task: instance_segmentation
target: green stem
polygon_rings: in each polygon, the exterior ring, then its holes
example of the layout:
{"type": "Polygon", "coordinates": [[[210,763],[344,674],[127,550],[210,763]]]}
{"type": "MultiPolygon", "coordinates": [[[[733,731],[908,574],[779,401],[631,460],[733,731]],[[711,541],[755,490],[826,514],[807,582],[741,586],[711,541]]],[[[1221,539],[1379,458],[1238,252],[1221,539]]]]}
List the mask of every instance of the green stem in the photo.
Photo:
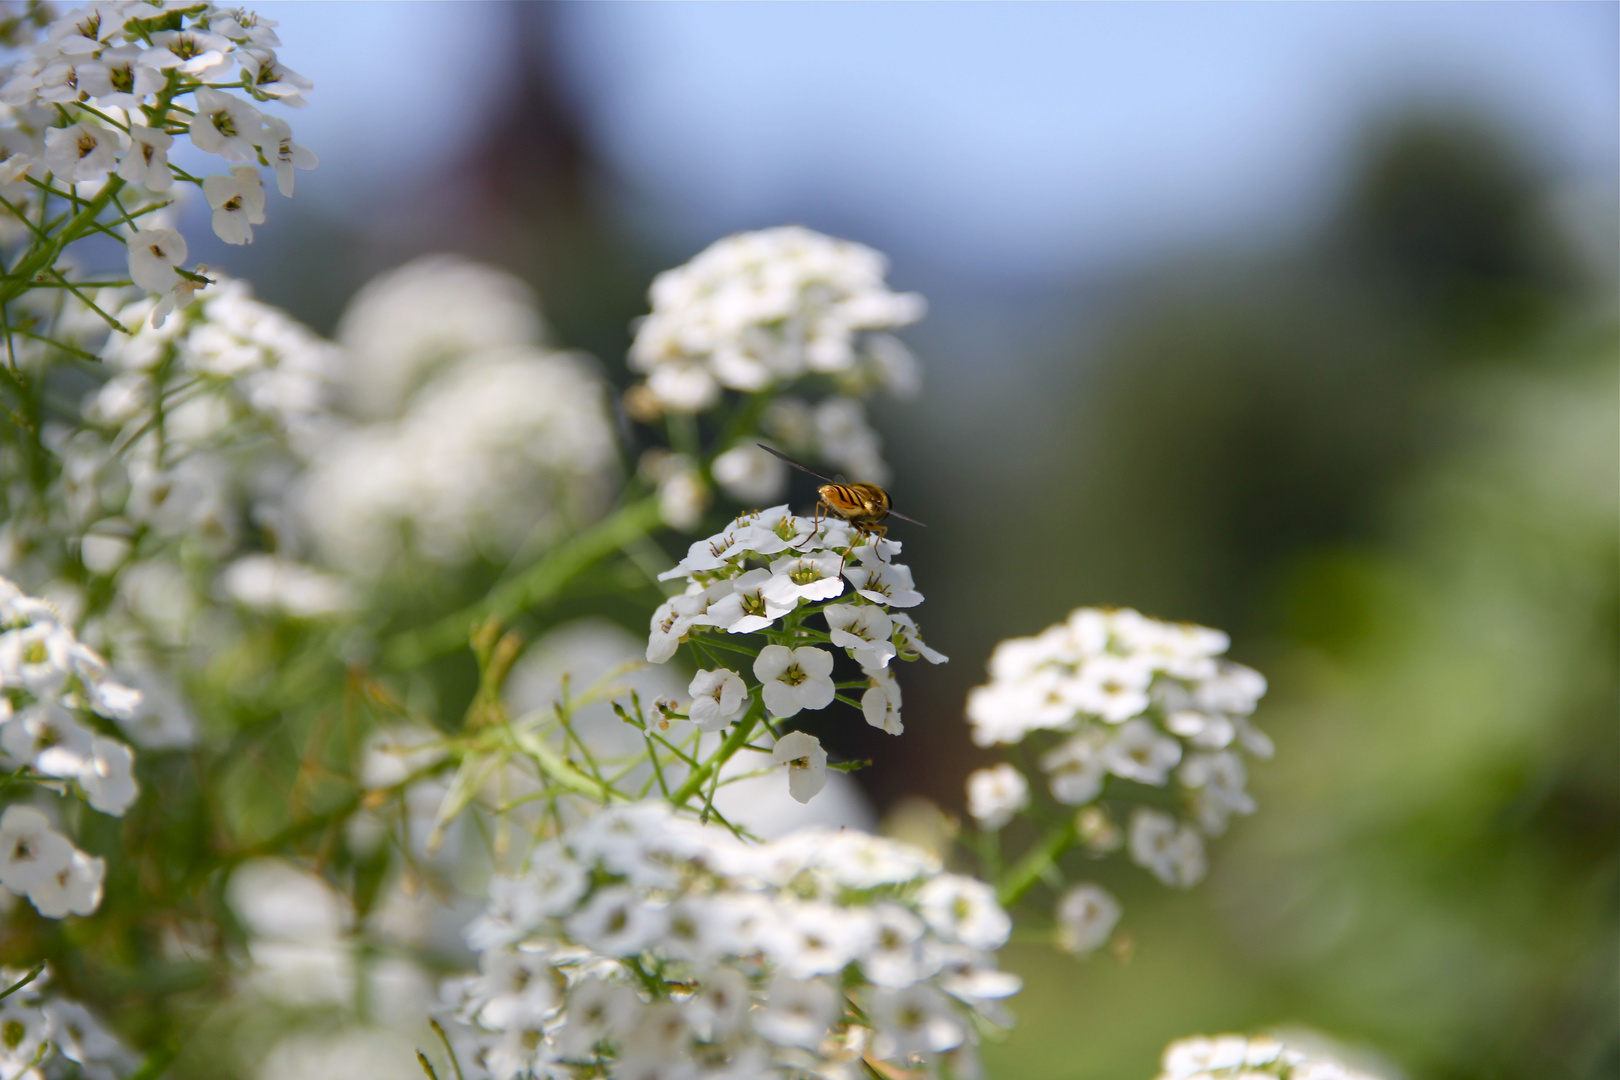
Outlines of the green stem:
{"type": "Polygon", "coordinates": [[[710,775],[715,772],[746,743],[763,709],[761,700],[756,698],[743,718],[736,725],[713,756],[692,772],[681,786],[671,797],[671,802],[676,806],[684,806],[691,797],[699,792],[710,775]]]}
{"type": "Polygon", "coordinates": [[[1009,907],[1025,895],[1042,876],[1078,839],[1073,818],[1071,814],[1062,824],[1051,829],[1041,843],[1026,854],[1004,877],[998,890],[998,898],[1003,907],[1009,907]]]}
{"type": "Polygon", "coordinates": [[[519,613],[551,600],[578,574],[602,558],[650,530],[660,519],[656,497],[625,505],[606,518],[568,540],[514,578],[498,585],[484,600],[428,626],[398,635],[384,652],[385,664],[395,668],[406,668],[465,646],[473,628],[492,618],[505,622],[519,613]]]}
{"type": "Polygon", "coordinates": [[[99,194],[62,227],[51,242],[39,247],[7,276],[8,280],[0,288],[0,304],[8,303],[27,289],[33,276],[52,263],[64,247],[89,227],[124,184],[121,178],[115,175],[109,177],[99,194]]]}

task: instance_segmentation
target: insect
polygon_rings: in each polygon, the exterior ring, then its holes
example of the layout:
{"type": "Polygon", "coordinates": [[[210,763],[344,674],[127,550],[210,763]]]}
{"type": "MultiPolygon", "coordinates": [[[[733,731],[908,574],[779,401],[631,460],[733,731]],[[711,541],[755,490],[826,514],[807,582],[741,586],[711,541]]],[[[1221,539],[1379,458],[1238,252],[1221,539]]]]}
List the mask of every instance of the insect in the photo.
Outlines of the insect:
{"type": "Polygon", "coordinates": [[[892,509],[890,496],[878,485],[862,482],[847,484],[838,482],[805,466],[773,448],[760,443],[756,445],[792,466],[825,482],[818,490],[819,500],[816,507],[815,527],[818,531],[824,513],[849,523],[861,534],[883,538],[887,527],[879,523],[891,516],[924,527],[923,523],[892,509]]]}

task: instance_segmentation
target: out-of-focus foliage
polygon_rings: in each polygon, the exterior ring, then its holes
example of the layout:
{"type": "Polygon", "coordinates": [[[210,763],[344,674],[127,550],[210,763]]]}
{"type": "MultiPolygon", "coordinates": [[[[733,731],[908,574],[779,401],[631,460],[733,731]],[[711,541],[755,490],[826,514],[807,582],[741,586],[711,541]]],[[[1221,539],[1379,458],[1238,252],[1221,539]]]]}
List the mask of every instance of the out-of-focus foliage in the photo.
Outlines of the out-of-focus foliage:
{"type": "Polygon", "coordinates": [[[1210,898],[1216,907],[1125,893],[1141,945],[1128,963],[1061,964],[1044,952],[1009,961],[1030,979],[1017,1032],[988,1062],[996,1076],[1146,1076],[1159,1047],[1178,1031],[1302,1023],[1378,1048],[1413,1077],[1600,1077],[1620,1067],[1615,981],[1620,789],[1616,774],[1616,342],[1608,282],[1585,280],[1548,215],[1550,192],[1480,135],[1420,124],[1379,144],[1335,227],[1296,256],[1237,264],[1142,300],[1085,385],[1064,485],[1034,469],[1020,479],[1047,486],[1044,570],[1016,567],[1034,606],[1083,598],[1132,602],[1260,635],[1273,689],[1264,717],[1284,766],[1254,770],[1258,818],[1236,829],[1234,857],[1215,867],[1210,898]]]}

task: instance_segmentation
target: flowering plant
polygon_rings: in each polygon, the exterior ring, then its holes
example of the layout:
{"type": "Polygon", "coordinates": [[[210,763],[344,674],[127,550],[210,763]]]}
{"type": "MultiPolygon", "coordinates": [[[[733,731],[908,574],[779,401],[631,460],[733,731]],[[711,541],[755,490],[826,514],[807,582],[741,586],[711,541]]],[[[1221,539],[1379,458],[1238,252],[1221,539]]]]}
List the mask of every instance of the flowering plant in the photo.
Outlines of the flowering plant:
{"type": "MultiPolygon", "coordinates": [[[[923,316],[921,298],[889,290],[882,255],[796,227],[733,235],[654,281],[627,360],[635,382],[618,395],[589,359],[554,346],[528,288],[500,271],[445,256],[382,275],[356,297],[330,342],[188,258],[177,209],[185,186],[199,189],[221,240],[245,244],[265,221],[264,168],[285,196],[315,159],[265,105],[300,105],[311,84],[280,63],[273,24],[243,10],[132,0],[51,13],[41,4],[8,9],[0,34],[16,54],[0,76],[1,405],[0,524],[0,884],[72,931],[35,935],[62,988],[110,1011],[130,1050],[68,996],[41,996],[43,966],[0,993],[0,1055],[9,1076],[296,1072],[406,1042],[429,1077],[978,1077],[978,1045],[1008,1027],[1019,980],[996,965],[1022,899],[1043,882],[1056,892],[1056,941],[1077,954],[1109,941],[1121,906],[1097,884],[1069,881],[1070,855],[1121,849],[1168,885],[1193,886],[1230,815],[1251,813],[1244,759],[1271,751],[1249,720],[1266,684],[1227,659],[1224,633],[1087,607],[1035,638],[1002,642],[966,709],[978,745],[1034,749],[1036,769],[1004,761],[967,778],[974,844],[937,851],[830,825],[860,763],[799,725],[821,710],[903,737],[900,663],[947,661],[921,637],[919,582],[874,522],[793,513],[778,448],[882,484],[888,473],[864,400],[916,389],[918,365],[892,333],[923,316]],[[226,163],[226,172],[198,177],[168,159],[177,138],[226,163]],[[96,235],[123,244],[127,273],[80,267],[96,235]],[[311,1010],[350,1043],[299,1031],[311,1010]],[[608,623],[565,620],[595,596],[608,623]],[[222,1065],[229,1045],[255,1046],[253,1061],[222,1065]]],[[[1226,1044],[1166,1058],[1224,1076],[1226,1044]]],[[[1300,1075],[1292,1057],[1244,1051],[1247,1064],[1300,1075]]]]}

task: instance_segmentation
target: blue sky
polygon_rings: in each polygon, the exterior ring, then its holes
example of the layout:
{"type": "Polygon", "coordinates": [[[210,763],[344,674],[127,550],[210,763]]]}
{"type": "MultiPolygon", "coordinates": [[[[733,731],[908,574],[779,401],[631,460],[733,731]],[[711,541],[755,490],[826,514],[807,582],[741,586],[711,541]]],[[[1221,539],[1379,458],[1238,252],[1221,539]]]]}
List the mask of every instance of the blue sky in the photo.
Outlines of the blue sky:
{"type": "MultiPolygon", "coordinates": [[[[971,273],[1073,273],[1121,267],[1205,241],[1265,240],[1299,226],[1334,200],[1342,164],[1369,118],[1410,103],[1465,106],[1501,120],[1556,174],[1612,185],[1620,148],[1620,3],[1026,4],[570,4],[561,15],[564,75],[617,178],[620,205],[672,251],[694,250],[725,231],[791,220],[864,222],[878,240],[971,273]]],[[[300,181],[300,196],[348,206],[441,164],[473,135],[508,65],[500,5],[264,3],[259,10],[282,20],[283,60],[317,81],[311,105],[294,119],[299,136],[322,155],[322,170],[300,181]]]]}

